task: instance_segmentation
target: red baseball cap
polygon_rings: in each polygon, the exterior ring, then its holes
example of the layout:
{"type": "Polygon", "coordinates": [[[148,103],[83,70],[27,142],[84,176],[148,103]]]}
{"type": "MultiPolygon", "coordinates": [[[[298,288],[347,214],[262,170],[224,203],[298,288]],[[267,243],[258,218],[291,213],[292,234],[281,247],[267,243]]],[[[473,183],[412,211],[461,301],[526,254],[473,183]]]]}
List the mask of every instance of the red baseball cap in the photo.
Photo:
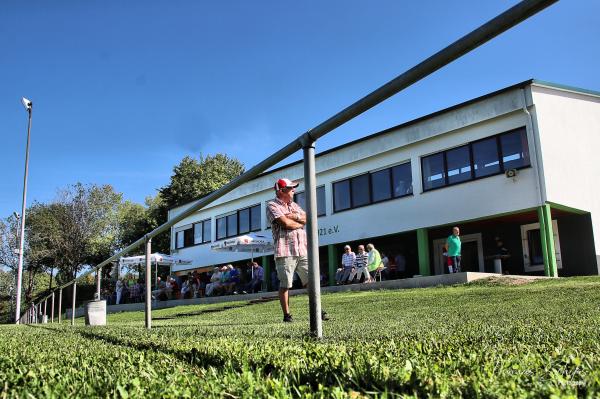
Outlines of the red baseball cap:
{"type": "Polygon", "coordinates": [[[298,187],[299,183],[295,183],[290,180],[286,178],[281,178],[283,179],[280,179],[276,182],[274,187],[275,191],[278,191],[285,188],[293,188],[298,187]]]}

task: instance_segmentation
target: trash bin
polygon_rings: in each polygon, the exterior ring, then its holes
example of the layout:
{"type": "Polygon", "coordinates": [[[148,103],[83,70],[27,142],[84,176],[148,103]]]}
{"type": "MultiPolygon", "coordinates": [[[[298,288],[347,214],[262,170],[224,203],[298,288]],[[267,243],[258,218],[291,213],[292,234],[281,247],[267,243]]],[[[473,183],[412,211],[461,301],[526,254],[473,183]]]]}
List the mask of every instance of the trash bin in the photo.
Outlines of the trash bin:
{"type": "Polygon", "coordinates": [[[43,315],[42,322],[42,324],[47,324],[48,322],[48,317],[47,315],[43,315]]]}
{"type": "Polygon", "coordinates": [[[106,300],[96,300],[85,303],[85,324],[92,326],[99,326],[106,325],[106,300]]]}
{"type": "Polygon", "coordinates": [[[494,258],[494,273],[501,274],[502,274],[502,262],[501,258],[497,257],[499,258],[494,258]]]}

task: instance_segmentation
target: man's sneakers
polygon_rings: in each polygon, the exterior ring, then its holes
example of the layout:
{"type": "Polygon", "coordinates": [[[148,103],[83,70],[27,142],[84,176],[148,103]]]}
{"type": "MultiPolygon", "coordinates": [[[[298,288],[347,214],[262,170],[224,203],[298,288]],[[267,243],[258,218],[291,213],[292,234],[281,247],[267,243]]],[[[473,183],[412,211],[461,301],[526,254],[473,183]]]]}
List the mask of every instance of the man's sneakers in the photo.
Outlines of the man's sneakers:
{"type": "MultiPolygon", "coordinates": [[[[293,318],[291,314],[284,314],[283,321],[284,322],[290,323],[293,322],[293,318]]],[[[328,315],[325,311],[322,311],[321,314],[321,319],[324,321],[330,320],[329,316],[328,315]]]]}

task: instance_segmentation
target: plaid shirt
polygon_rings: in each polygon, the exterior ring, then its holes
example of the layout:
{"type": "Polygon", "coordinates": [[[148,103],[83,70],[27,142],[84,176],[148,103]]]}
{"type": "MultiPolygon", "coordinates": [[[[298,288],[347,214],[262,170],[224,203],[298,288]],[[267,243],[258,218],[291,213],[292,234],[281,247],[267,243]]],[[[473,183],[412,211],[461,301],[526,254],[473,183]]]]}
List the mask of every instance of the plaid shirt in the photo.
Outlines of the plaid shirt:
{"type": "Polygon", "coordinates": [[[353,267],[355,262],[356,256],[354,252],[347,252],[349,253],[344,253],[342,256],[342,262],[344,269],[348,269],[353,267]]]}
{"type": "Polygon", "coordinates": [[[357,252],[354,266],[357,268],[364,267],[367,265],[368,255],[368,253],[366,252],[362,252],[364,253],[357,252]]]}
{"type": "Polygon", "coordinates": [[[274,244],[274,257],[301,256],[307,256],[307,240],[304,228],[288,230],[275,221],[277,219],[290,213],[296,213],[303,217],[306,215],[300,206],[293,201],[287,204],[277,198],[267,203],[267,219],[271,225],[274,244]]]}

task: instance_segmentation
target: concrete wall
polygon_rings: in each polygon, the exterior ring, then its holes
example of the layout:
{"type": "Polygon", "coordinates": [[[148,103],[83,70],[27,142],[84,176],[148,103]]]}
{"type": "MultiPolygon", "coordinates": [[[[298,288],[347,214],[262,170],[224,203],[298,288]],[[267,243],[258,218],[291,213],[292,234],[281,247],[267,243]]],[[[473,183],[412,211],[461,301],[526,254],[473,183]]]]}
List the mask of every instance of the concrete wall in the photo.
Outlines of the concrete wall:
{"type": "MultiPolygon", "coordinates": [[[[339,243],[450,223],[460,220],[469,220],[538,206],[540,202],[536,166],[521,170],[517,179],[507,179],[504,174],[423,193],[421,185],[420,157],[479,139],[528,125],[528,115],[522,110],[526,100],[521,89],[515,89],[395,129],[321,155],[317,159],[317,184],[325,186],[327,215],[319,218],[320,245],[339,243]],[[360,208],[333,214],[332,182],[407,161],[411,161],[414,195],[360,208]]],[[[262,207],[262,227],[267,235],[264,203],[274,197],[272,187],[276,178],[284,176],[302,182],[303,172],[302,164],[295,164],[275,173],[262,176],[240,187],[217,201],[212,205],[177,224],[173,230],[178,231],[197,221],[212,217],[212,236],[214,241],[216,225],[214,217],[238,209],[259,203],[262,207]]],[[[249,258],[248,254],[217,253],[210,250],[210,243],[177,250],[179,256],[193,259],[195,267],[234,261],[249,258]]],[[[171,217],[182,211],[185,206],[171,210],[171,217]]]]}
{"type": "Polygon", "coordinates": [[[547,200],[551,202],[591,213],[595,256],[600,258],[600,192],[599,188],[600,164],[598,157],[600,150],[600,96],[550,88],[542,85],[533,85],[531,90],[534,103],[543,163],[547,200]]]}

